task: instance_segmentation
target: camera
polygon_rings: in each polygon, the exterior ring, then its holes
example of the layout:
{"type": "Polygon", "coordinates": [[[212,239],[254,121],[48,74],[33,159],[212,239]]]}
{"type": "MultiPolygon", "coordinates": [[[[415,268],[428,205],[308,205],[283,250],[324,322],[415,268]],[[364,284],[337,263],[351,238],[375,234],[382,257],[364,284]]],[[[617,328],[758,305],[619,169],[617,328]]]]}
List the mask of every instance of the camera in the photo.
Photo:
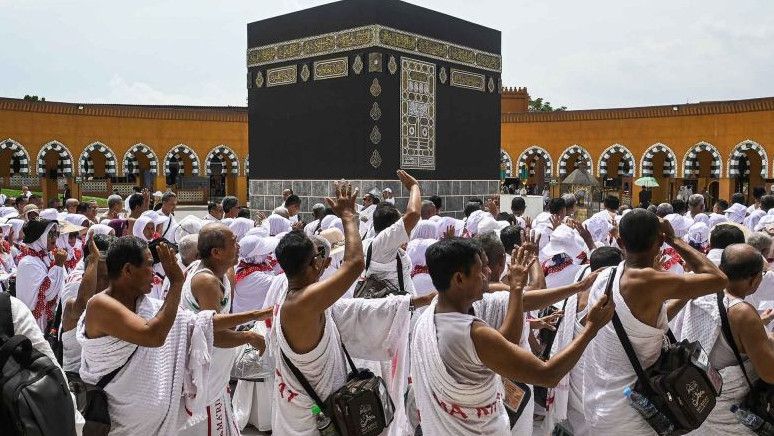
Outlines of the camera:
{"type": "Polygon", "coordinates": [[[160,244],[164,244],[171,248],[175,253],[178,253],[178,245],[171,242],[164,238],[159,238],[149,242],[148,247],[152,255],[154,265],[155,264],[160,263],[160,259],[158,253],[158,247],[160,244]]]}

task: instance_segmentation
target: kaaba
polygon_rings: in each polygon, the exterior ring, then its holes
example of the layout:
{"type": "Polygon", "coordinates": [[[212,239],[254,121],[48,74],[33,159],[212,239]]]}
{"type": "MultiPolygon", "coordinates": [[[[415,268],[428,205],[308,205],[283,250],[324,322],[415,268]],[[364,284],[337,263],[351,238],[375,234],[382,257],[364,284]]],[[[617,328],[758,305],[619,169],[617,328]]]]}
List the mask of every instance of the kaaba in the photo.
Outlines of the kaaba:
{"type": "Polygon", "coordinates": [[[441,195],[446,212],[459,216],[468,197],[495,194],[499,187],[500,144],[501,32],[399,0],[344,0],[248,24],[247,74],[249,115],[250,189],[251,208],[268,211],[282,204],[281,191],[289,187],[303,199],[302,211],[331,193],[332,181],[346,177],[363,191],[391,187],[400,207],[408,193],[398,183],[394,171],[403,168],[419,179],[424,195],[441,195]]]}

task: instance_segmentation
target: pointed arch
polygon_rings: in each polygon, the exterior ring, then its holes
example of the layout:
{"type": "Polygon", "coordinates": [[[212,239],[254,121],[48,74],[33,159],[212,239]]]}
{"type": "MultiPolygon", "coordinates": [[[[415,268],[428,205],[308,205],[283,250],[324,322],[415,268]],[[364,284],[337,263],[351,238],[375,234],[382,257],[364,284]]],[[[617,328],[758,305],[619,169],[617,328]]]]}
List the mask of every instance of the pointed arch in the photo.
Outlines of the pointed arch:
{"type": "MultiPolygon", "coordinates": [[[[540,157],[545,163],[546,177],[552,177],[553,160],[548,152],[543,148],[539,146],[530,146],[521,153],[518,159],[518,166],[517,170],[520,175],[523,167],[528,167],[528,162],[533,162],[535,161],[530,159],[534,156],[540,157]]],[[[528,168],[528,170],[535,171],[531,168],[528,168]]]]}
{"type": "Polygon", "coordinates": [[[108,146],[98,141],[87,146],[80,155],[78,165],[78,174],[82,177],[92,178],[94,173],[94,166],[91,154],[95,152],[99,152],[105,156],[105,174],[109,176],[116,176],[116,170],[117,166],[116,157],[112,150],[108,146]]]}
{"type": "MultiPolygon", "coordinates": [[[[210,163],[214,156],[220,156],[221,160],[227,160],[231,162],[231,174],[235,175],[239,175],[239,160],[237,154],[229,147],[225,145],[219,145],[212,149],[206,156],[204,165],[206,176],[211,175],[210,163]]],[[[222,168],[222,172],[224,175],[227,171],[225,164],[222,168]]]]}
{"type": "Polygon", "coordinates": [[[608,174],[607,163],[611,157],[616,154],[621,154],[623,158],[619,161],[618,170],[616,175],[623,176],[629,176],[634,177],[636,172],[635,158],[629,149],[623,145],[618,144],[614,144],[603,151],[598,162],[598,174],[601,178],[608,174]],[[626,167],[628,164],[628,171],[626,167]]]}
{"type": "Polygon", "coordinates": [[[683,177],[686,178],[698,173],[699,169],[698,155],[700,152],[707,151],[712,155],[712,161],[710,171],[711,176],[714,178],[720,178],[722,173],[722,157],[715,146],[705,141],[701,141],[689,149],[684,156],[682,165],[683,169],[683,177]]]}
{"type": "Polygon", "coordinates": [[[739,176],[739,163],[741,159],[747,151],[754,151],[760,156],[762,164],[761,169],[761,177],[766,178],[768,177],[768,158],[765,148],[753,140],[748,139],[741,142],[735,146],[730,156],[728,167],[728,177],[734,177],[739,176]]]}
{"type": "Polygon", "coordinates": [[[69,177],[73,176],[72,165],[72,155],[68,148],[65,145],[58,141],[54,140],[47,143],[42,146],[37,156],[37,174],[41,177],[45,176],[46,171],[44,158],[49,151],[53,151],[58,154],[57,173],[58,176],[69,177]]]}
{"type": "Polygon", "coordinates": [[[675,177],[676,175],[677,162],[675,152],[669,147],[662,143],[657,143],[652,145],[645,151],[644,156],[641,162],[641,176],[653,176],[653,159],[656,154],[660,153],[664,153],[666,156],[664,160],[662,175],[664,177],[675,177]]]}
{"type": "Polygon", "coordinates": [[[15,172],[13,162],[14,164],[14,159],[18,159],[19,165],[18,174],[24,175],[29,174],[29,163],[30,159],[29,154],[25,147],[17,141],[11,138],[8,138],[0,143],[0,151],[7,149],[11,151],[11,156],[10,175],[14,175],[15,172]]]}
{"type": "Polygon", "coordinates": [[[509,154],[505,150],[501,148],[500,153],[500,163],[501,173],[506,177],[512,177],[513,171],[513,167],[512,160],[509,154]]]}
{"type": "Polygon", "coordinates": [[[188,157],[192,162],[191,175],[198,176],[199,174],[200,161],[196,153],[188,146],[184,144],[179,144],[168,151],[164,160],[164,171],[165,175],[170,175],[169,165],[173,157],[180,162],[180,175],[185,175],[185,168],[180,158],[184,156],[188,157]]]}
{"type": "Polygon", "coordinates": [[[248,179],[250,175],[249,170],[249,154],[245,157],[244,164],[244,175],[248,177],[248,179]]]}
{"type": "Polygon", "coordinates": [[[558,164],[558,173],[561,179],[568,175],[573,169],[568,170],[567,165],[569,159],[572,155],[579,154],[585,162],[589,173],[589,175],[594,175],[593,170],[594,168],[593,161],[589,152],[582,146],[575,144],[564,150],[560,156],[558,164]]]}
{"type": "Polygon", "coordinates": [[[150,173],[157,174],[158,158],[154,151],[148,146],[142,143],[134,144],[124,155],[123,160],[123,175],[126,176],[130,174],[139,174],[139,170],[138,161],[136,157],[136,153],[141,153],[149,160],[150,166],[150,173]]]}

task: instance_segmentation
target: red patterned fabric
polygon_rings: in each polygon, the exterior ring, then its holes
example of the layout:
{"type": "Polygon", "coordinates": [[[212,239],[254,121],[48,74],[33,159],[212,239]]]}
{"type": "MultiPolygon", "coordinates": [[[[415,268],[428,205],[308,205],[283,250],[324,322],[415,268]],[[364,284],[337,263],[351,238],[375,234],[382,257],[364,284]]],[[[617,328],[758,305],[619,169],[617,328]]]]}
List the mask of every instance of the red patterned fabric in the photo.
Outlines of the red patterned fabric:
{"type": "Polygon", "coordinates": [[[664,271],[667,271],[676,265],[684,265],[684,261],[674,248],[668,247],[662,250],[662,258],[663,260],[661,265],[664,271]]]}
{"type": "Polygon", "coordinates": [[[418,274],[429,274],[429,269],[427,266],[423,265],[415,265],[412,270],[410,274],[412,278],[418,274]]]}
{"type": "Polygon", "coordinates": [[[544,275],[547,276],[550,274],[559,272],[571,265],[572,265],[573,261],[568,255],[564,254],[559,254],[550,259],[546,261],[542,264],[544,275]]]}
{"type": "MultiPolygon", "coordinates": [[[[250,275],[255,272],[273,272],[274,266],[270,260],[272,259],[267,259],[267,262],[256,264],[247,263],[242,261],[238,264],[237,269],[235,275],[235,282],[238,283],[250,275]]],[[[272,262],[276,265],[276,261],[272,262]]]]}
{"type": "Polygon", "coordinates": [[[69,272],[70,271],[73,270],[77,264],[82,258],[83,254],[82,250],[78,248],[74,248],[74,255],[72,259],[68,260],[65,262],[65,266],[69,272]]]}
{"type": "MultiPolygon", "coordinates": [[[[53,300],[46,302],[46,292],[50,289],[51,283],[50,277],[46,276],[41,283],[38,290],[35,306],[32,311],[34,317],[38,319],[45,315],[48,321],[53,321],[55,309],[58,302],[58,298],[54,298],[53,300]]],[[[26,256],[36,257],[44,261],[48,257],[49,253],[46,251],[36,251],[26,246],[22,246],[19,261],[26,256]]],[[[48,269],[54,266],[53,264],[48,269]]]]}
{"type": "Polygon", "coordinates": [[[582,251],[576,258],[580,260],[580,264],[586,264],[588,261],[588,257],[585,251],[582,251]]]}

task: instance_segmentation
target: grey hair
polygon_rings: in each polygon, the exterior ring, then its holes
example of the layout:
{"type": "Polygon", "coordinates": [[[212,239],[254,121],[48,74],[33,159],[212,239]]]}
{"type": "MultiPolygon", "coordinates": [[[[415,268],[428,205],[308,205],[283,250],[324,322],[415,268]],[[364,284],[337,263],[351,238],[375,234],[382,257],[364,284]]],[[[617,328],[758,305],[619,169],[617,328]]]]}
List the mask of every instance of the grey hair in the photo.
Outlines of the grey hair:
{"type": "Polygon", "coordinates": [[[662,203],[657,206],[656,213],[660,218],[664,218],[664,217],[673,213],[674,213],[674,210],[672,205],[668,203],[662,203]]]}
{"type": "Polygon", "coordinates": [[[693,194],[688,198],[688,203],[689,207],[696,207],[700,204],[704,204],[704,197],[700,194],[693,194]]]}
{"type": "Polygon", "coordinates": [[[273,213],[281,216],[287,219],[289,219],[289,214],[288,210],[285,207],[281,206],[276,208],[273,211],[273,213]]]}
{"type": "Polygon", "coordinates": [[[577,201],[575,194],[571,193],[566,193],[561,196],[565,203],[565,207],[568,208],[573,208],[575,205],[577,201]]]}
{"type": "Polygon", "coordinates": [[[119,195],[113,194],[108,197],[107,202],[108,208],[111,209],[116,205],[124,203],[123,202],[123,198],[119,195]]]}
{"type": "Polygon", "coordinates": [[[194,261],[198,259],[199,255],[198,250],[198,234],[189,234],[182,237],[178,242],[178,248],[183,265],[187,267],[194,261]]]}
{"type": "Polygon", "coordinates": [[[308,236],[318,250],[320,247],[324,247],[325,258],[330,257],[331,251],[331,245],[329,241],[325,238],[321,236],[317,235],[308,236]]]}
{"type": "Polygon", "coordinates": [[[324,216],[326,207],[323,203],[317,203],[313,205],[312,210],[313,215],[316,219],[320,219],[324,216]]]}
{"type": "Polygon", "coordinates": [[[161,199],[162,203],[166,202],[172,198],[178,197],[177,196],[174,192],[170,191],[167,191],[162,194],[162,198],[161,199]]]}
{"type": "Polygon", "coordinates": [[[753,247],[757,250],[762,254],[767,257],[772,245],[773,240],[770,236],[764,233],[760,232],[755,232],[750,234],[747,238],[746,243],[753,247]]]}

